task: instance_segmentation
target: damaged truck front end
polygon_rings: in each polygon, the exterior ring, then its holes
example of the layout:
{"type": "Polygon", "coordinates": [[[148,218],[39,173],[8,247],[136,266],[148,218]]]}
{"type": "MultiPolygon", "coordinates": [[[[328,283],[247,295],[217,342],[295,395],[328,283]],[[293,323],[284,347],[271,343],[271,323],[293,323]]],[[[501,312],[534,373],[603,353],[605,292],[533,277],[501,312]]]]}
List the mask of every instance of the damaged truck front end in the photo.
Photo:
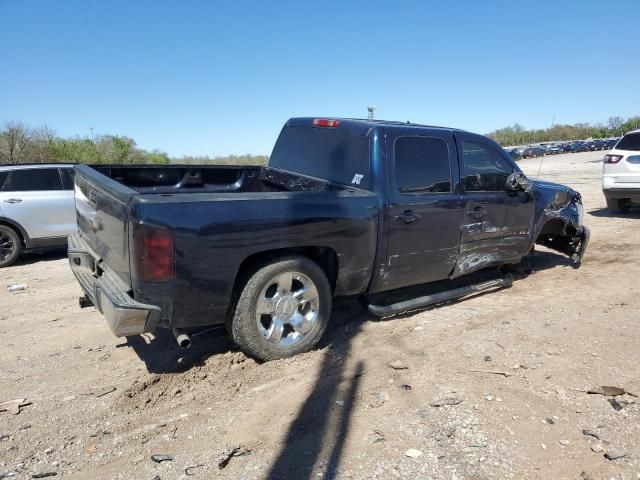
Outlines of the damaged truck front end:
{"type": "Polygon", "coordinates": [[[588,245],[590,235],[590,231],[583,223],[583,208],[581,194],[563,185],[539,180],[533,181],[536,200],[536,213],[534,222],[534,243],[562,253],[570,257],[575,266],[579,266],[588,245]]]}

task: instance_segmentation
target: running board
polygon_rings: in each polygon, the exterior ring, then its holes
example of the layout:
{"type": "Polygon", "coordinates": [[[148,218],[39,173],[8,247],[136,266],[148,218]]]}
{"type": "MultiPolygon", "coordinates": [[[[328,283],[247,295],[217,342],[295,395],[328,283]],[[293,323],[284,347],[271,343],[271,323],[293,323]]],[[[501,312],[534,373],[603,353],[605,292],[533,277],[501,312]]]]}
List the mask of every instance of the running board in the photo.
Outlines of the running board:
{"type": "Polygon", "coordinates": [[[381,317],[389,316],[412,310],[426,307],[435,304],[486,291],[492,289],[507,287],[511,287],[513,283],[513,276],[509,273],[505,277],[451,290],[396,303],[388,306],[384,306],[369,304],[367,308],[371,314],[381,317]]]}

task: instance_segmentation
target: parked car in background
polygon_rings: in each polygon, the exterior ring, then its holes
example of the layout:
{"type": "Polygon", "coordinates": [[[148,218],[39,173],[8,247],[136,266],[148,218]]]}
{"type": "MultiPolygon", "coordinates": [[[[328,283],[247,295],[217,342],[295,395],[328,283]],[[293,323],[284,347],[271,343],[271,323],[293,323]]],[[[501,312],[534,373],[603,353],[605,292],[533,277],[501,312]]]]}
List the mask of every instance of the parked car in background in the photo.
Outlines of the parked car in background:
{"type": "Polygon", "coordinates": [[[603,159],[603,192],[606,199],[608,209],[614,213],[627,212],[633,204],[640,202],[640,130],[636,130],[626,134],[603,159]]]}
{"type": "Polygon", "coordinates": [[[543,148],[536,146],[532,147],[529,147],[524,150],[522,154],[522,158],[531,158],[540,157],[546,154],[546,150],[543,148]]]}
{"type": "Polygon", "coordinates": [[[23,251],[66,245],[68,235],[76,231],[76,219],[73,186],[73,165],[50,164],[52,165],[39,164],[35,165],[0,165],[0,268],[9,266],[14,263],[23,251]]]}
{"type": "Polygon", "coordinates": [[[522,157],[521,150],[520,150],[516,148],[511,148],[505,150],[514,161],[520,160],[522,157]]]}
{"type": "Polygon", "coordinates": [[[562,145],[558,144],[550,144],[552,145],[547,145],[547,154],[553,155],[563,153],[562,145]]]}

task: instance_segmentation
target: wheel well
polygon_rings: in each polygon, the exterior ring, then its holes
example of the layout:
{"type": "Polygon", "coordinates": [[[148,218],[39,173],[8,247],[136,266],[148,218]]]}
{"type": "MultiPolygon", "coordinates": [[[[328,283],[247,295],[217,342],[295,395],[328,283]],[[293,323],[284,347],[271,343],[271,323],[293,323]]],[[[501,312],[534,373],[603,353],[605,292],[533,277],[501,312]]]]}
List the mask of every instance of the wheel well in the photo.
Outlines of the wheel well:
{"type": "Polygon", "coordinates": [[[21,242],[23,248],[26,248],[26,239],[23,232],[21,228],[14,224],[6,221],[4,220],[0,220],[0,225],[2,225],[11,228],[18,236],[21,242]]]}
{"type": "Polygon", "coordinates": [[[261,264],[269,263],[286,256],[297,255],[304,256],[312,260],[318,264],[326,274],[333,292],[335,288],[338,271],[338,258],[336,252],[332,249],[328,247],[297,247],[293,248],[287,248],[265,251],[253,254],[246,258],[240,266],[235,279],[233,290],[233,301],[230,307],[233,309],[242,289],[257,266],[261,264]]]}
{"type": "Polygon", "coordinates": [[[560,219],[551,219],[546,222],[543,226],[538,235],[538,239],[539,238],[546,235],[558,235],[574,237],[575,233],[575,227],[564,221],[560,219]]]}
{"type": "Polygon", "coordinates": [[[556,250],[566,253],[566,249],[568,248],[577,232],[576,228],[571,224],[560,219],[551,219],[544,224],[537,237],[534,243],[556,250]]]}

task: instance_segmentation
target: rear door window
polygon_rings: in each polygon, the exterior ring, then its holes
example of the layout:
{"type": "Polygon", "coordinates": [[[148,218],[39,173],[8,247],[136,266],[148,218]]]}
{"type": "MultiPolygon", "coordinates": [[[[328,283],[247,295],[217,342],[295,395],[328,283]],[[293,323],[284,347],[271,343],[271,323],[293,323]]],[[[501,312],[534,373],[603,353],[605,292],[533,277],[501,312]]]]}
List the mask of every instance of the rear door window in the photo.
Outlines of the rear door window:
{"type": "Polygon", "coordinates": [[[0,191],[2,191],[3,186],[6,179],[8,175],[8,172],[0,172],[0,191]]]}
{"type": "Polygon", "coordinates": [[[39,168],[35,169],[27,169],[10,171],[1,191],[8,192],[45,191],[62,190],[63,186],[60,174],[58,168],[46,168],[42,169],[39,168]]]}
{"type": "Polygon", "coordinates": [[[396,186],[401,193],[427,193],[450,192],[452,188],[451,175],[451,169],[448,146],[444,140],[438,138],[418,137],[401,137],[396,140],[394,156],[395,160],[395,168],[396,186]]]}

